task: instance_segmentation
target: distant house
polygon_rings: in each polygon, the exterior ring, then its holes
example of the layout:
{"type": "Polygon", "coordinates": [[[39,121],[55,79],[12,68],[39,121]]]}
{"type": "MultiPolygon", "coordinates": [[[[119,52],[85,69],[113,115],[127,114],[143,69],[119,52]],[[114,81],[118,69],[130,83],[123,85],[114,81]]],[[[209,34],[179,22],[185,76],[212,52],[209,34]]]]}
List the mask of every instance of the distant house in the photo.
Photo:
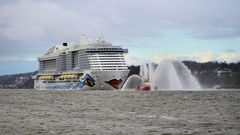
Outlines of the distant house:
{"type": "Polygon", "coordinates": [[[224,68],[226,69],[216,69],[215,72],[216,72],[218,76],[232,76],[232,72],[233,73],[231,69],[230,69],[224,68]]]}
{"type": "Polygon", "coordinates": [[[30,77],[25,77],[22,76],[17,78],[16,77],[15,84],[19,85],[17,84],[24,84],[29,78],[30,77]]]}
{"type": "Polygon", "coordinates": [[[9,84],[4,87],[6,88],[16,88],[16,84],[9,84]]]}

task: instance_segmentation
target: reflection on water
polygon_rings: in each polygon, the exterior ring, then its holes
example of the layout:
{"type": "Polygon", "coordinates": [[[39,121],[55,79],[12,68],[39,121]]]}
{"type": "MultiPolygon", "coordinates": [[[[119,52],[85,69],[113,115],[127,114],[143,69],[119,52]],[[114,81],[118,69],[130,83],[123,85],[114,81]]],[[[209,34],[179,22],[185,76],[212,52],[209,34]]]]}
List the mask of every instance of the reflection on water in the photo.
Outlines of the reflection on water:
{"type": "Polygon", "coordinates": [[[88,134],[158,134],[240,134],[240,91],[152,91],[145,92],[135,91],[46,91],[24,90],[0,90],[0,134],[88,134]]]}

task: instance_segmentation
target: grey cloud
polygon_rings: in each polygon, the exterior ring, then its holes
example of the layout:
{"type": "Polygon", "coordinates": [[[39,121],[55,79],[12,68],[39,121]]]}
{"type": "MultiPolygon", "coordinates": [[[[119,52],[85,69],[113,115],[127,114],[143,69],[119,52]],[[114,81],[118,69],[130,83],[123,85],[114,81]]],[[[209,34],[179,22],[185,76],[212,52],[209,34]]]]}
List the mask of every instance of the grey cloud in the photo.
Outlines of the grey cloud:
{"type": "Polygon", "coordinates": [[[229,37],[234,37],[239,36],[240,21],[238,4],[240,6],[240,1],[234,0],[203,0],[199,1],[191,0],[167,0],[130,0],[132,1],[124,0],[114,1],[110,0],[100,1],[97,0],[81,1],[74,0],[70,2],[65,0],[61,1],[51,1],[45,0],[41,1],[37,0],[21,0],[11,4],[6,4],[1,7],[0,19],[5,21],[0,22],[5,27],[1,27],[0,32],[8,38],[18,39],[44,38],[57,39],[57,38],[66,39],[76,38],[82,33],[90,34],[92,36],[97,36],[91,33],[103,33],[107,36],[114,37],[118,36],[125,37],[153,36],[159,33],[163,29],[189,29],[193,30],[196,37],[216,38],[229,37]],[[20,33],[25,30],[25,34],[20,33]]]}
{"type": "Polygon", "coordinates": [[[1,35],[11,40],[23,40],[23,41],[35,39],[43,39],[47,40],[56,39],[70,39],[80,35],[82,32],[91,33],[87,31],[97,30],[102,27],[98,26],[101,24],[100,19],[98,22],[98,18],[92,18],[82,14],[78,14],[62,7],[57,4],[46,1],[32,1],[24,0],[12,5],[3,5],[1,8],[1,12],[0,14],[2,22],[0,23],[6,25],[5,27],[1,27],[0,30],[1,35]]]}
{"type": "MultiPolygon", "coordinates": [[[[19,47],[18,53],[26,53],[30,54],[37,53],[36,48],[42,50],[51,44],[60,43],[66,41],[78,41],[81,34],[84,33],[92,37],[96,37],[100,34],[103,34],[107,37],[113,40],[128,41],[131,43],[131,39],[137,39],[145,37],[157,37],[162,34],[162,30],[175,29],[190,29],[192,33],[191,37],[198,38],[225,38],[240,37],[240,7],[239,9],[240,1],[238,0],[181,0],[113,0],[106,0],[102,1],[96,0],[89,0],[85,1],[73,0],[70,1],[66,0],[16,0],[6,1],[4,0],[0,2],[0,47],[4,47],[4,50],[10,52],[11,49],[19,47]],[[11,44],[10,46],[6,46],[6,44],[11,44]]],[[[5,51],[0,51],[1,55],[5,51]]]]}

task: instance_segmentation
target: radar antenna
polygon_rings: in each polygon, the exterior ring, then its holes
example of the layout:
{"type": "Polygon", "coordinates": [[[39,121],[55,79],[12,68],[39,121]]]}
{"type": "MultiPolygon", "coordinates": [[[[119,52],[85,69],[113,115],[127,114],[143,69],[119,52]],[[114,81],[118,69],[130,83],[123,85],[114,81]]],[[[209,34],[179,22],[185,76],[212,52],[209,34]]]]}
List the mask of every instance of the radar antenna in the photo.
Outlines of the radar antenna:
{"type": "Polygon", "coordinates": [[[104,35],[102,34],[98,37],[97,41],[98,43],[102,42],[103,44],[105,42],[104,35]]]}

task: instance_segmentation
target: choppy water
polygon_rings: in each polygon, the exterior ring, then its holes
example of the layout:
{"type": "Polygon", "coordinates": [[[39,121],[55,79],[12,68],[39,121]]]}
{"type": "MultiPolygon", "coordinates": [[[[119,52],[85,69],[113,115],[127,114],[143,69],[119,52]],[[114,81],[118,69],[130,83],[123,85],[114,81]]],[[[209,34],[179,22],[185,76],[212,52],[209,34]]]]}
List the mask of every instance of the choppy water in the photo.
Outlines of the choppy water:
{"type": "Polygon", "coordinates": [[[0,90],[0,134],[88,134],[160,134],[164,135],[177,134],[240,134],[240,91],[198,91],[192,92],[182,91],[150,91],[146,92],[132,91],[46,91],[24,90],[0,90]]]}

